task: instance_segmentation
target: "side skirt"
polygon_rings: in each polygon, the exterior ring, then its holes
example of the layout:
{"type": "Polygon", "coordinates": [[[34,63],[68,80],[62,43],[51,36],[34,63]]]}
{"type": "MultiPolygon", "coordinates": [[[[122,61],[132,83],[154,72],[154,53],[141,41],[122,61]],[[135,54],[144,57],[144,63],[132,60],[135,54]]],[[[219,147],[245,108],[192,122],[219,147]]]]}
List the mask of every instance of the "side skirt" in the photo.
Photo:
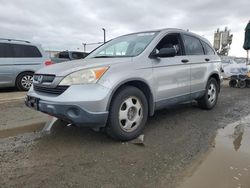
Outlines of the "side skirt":
{"type": "Polygon", "coordinates": [[[183,95],[171,98],[165,99],[158,101],[155,102],[155,110],[157,110],[165,108],[169,106],[175,105],[178,104],[200,98],[205,94],[205,90],[201,90],[203,91],[199,91],[192,93],[183,95]]]}

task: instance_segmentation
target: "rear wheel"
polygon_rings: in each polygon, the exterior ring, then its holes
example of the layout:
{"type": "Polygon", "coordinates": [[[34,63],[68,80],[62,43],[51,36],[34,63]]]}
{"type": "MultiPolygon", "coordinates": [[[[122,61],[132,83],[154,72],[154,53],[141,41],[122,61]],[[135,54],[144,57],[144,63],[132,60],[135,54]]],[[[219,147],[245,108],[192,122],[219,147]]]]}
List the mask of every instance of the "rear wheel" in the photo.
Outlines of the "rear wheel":
{"type": "Polygon", "coordinates": [[[17,88],[21,91],[28,91],[32,85],[33,81],[33,73],[31,72],[23,72],[25,73],[20,73],[22,74],[18,75],[16,82],[16,84],[17,88]]]}
{"type": "Polygon", "coordinates": [[[250,79],[248,79],[247,81],[246,79],[247,87],[248,88],[250,88],[250,79]]]}
{"type": "Polygon", "coordinates": [[[217,82],[214,78],[210,78],[207,84],[205,94],[202,98],[198,100],[198,103],[200,107],[204,109],[209,109],[207,110],[211,109],[216,105],[218,97],[219,89],[218,83],[217,82]]]}
{"type": "Polygon", "coordinates": [[[242,88],[246,88],[247,84],[245,80],[240,80],[238,83],[239,88],[244,89],[242,88]]]}
{"type": "Polygon", "coordinates": [[[119,140],[125,141],[133,139],[139,136],[142,132],[145,126],[147,120],[148,114],[148,105],[147,100],[143,92],[137,88],[132,86],[126,86],[119,91],[114,97],[112,101],[110,109],[110,113],[108,123],[106,130],[107,134],[112,137],[119,140]]]}
{"type": "Polygon", "coordinates": [[[229,82],[229,86],[233,88],[237,87],[237,80],[235,79],[231,79],[229,82]]]}

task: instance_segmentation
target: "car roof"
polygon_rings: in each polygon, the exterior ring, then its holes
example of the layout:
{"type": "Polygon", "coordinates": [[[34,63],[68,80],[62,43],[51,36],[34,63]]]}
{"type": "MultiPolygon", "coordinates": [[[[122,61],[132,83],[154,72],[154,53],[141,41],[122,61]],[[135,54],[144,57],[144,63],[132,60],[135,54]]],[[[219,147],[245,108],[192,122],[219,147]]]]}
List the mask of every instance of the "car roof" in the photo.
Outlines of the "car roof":
{"type": "Polygon", "coordinates": [[[41,44],[31,43],[30,41],[24,40],[14,39],[4,38],[0,38],[0,42],[3,43],[18,44],[22,44],[35,46],[39,46],[41,44]]]}
{"type": "MultiPolygon", "coordinates": [[[[165,28],[161,29],[149,30],[138,32],[127,34],[127,35],[134,34],[144,33],[155,32],[163,32],[161,33],[172,32],[182,33],[184,34],[191,35],[198,38],[211,45],[211,43],[205,38],[195,33],[191,32],[190,31],[177,28],[165,28]]],[[[125,36],[126,36],[126,35],[122,35],[125,36]]]]}

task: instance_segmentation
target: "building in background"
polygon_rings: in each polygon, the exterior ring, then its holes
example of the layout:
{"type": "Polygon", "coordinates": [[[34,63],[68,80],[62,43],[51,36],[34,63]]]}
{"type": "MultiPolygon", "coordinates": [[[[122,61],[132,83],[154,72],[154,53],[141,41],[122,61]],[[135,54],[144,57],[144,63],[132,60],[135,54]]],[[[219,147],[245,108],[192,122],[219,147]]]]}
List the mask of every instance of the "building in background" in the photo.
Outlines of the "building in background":
{"type": "Polygon", "coordinates": [[[228,55],[230,48],[230,47],[232,43],[233,36],[234,35],[230,34],[230,30],[227,29],[227,26],[224,31],[220,31],[218,27],[217,31],[214,34],[214,47],[218,54],[224,56],[228,56],[228,55]]]}

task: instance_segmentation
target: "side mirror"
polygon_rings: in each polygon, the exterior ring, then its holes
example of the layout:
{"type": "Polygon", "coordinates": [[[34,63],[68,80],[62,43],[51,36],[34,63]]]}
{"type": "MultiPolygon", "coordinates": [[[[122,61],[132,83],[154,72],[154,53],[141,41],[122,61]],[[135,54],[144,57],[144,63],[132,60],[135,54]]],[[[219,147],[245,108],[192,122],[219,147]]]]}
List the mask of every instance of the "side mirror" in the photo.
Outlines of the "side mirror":
{"type": "Polygon", "coordinates": [[[157,53],[155,49],[150,55],[151,58],[164,57],[172,57],[176,56],[176,51],[174,47],[169,47],[171,48],[164,48],[160,49],[158,53],[157,53]]]}

